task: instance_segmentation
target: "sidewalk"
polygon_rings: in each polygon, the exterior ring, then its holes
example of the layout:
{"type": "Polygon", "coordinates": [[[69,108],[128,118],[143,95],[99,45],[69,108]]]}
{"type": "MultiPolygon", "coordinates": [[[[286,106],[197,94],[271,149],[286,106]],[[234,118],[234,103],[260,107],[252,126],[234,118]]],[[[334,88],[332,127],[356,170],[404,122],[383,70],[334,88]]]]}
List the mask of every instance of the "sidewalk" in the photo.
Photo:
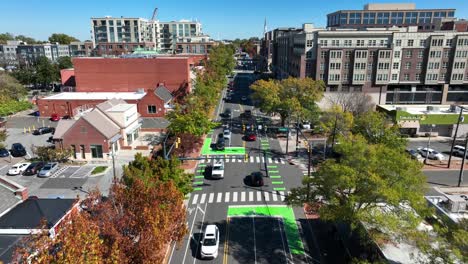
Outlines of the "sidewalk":
{"type": "MultiPolygon", "coordinates": [[[[450,142],[454,139],[451,137],[433,136],[431,136],[431,137],[431,142],[450,142]]],[[[406,139],[408,139],[408,142],[427,142],[429,138],[430,137],[423,137],[411,138],[411,137],[406,139]]],[[[461,137],[459,138],[456,139],[463,139],[464,141],[464,137],[461,137]]]]}

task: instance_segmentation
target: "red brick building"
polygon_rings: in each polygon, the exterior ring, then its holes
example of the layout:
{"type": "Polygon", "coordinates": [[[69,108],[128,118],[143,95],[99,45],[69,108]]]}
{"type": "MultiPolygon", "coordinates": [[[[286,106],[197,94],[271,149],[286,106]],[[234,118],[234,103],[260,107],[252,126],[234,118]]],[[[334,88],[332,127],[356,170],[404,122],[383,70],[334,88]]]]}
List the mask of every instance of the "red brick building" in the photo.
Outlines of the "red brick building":
{"type": "Polygon", "coordinates": [[[43,98],[38,98],[36,102],[41,116],[49,117],[53,114],[57,114],[61,117],[68,116],[74,116],[78,113],[87,109],[93,108],[97,105],[111,99],[121,99],[130,104],[136,104],[138,109],[139,114],[143,117],[161,117],[165,116],[167,110],[171,108],[170,104],[173,99],[172,95],[163,85],[159,85],[159,87],[155,89],[149,89],[145,92],[142,90],[134,92],[66,92],[43,98]]]}

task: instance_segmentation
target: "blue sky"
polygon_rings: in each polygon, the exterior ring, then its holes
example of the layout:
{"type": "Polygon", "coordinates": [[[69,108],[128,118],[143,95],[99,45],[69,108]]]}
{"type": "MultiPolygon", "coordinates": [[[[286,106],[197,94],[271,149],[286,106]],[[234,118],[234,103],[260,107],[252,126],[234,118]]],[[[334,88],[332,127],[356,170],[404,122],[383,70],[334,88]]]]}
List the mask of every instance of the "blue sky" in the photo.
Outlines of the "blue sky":
{"type": "MultiPolygon", "coordinates": [[[[74,36],[82,40],[90,38],[90,17],[102,17],[108,15],[116,17],[124,16],[150,18],[156,5],[159,9],[158,20],[165,21],[187,19],[198,19],[203,25],[204,32],[216,39],[219,37],[228,39],[243,38],[254,36],[261,37],[263,30],[263,25],[265,17],[269,29],[286,26],[295,26],[299,27],[302,23],[309,22],[319,26],[324,26],[326,21],[326,14],[341,9],[360,9],[370,1],[350,0],[326,0],[322,1],[312,0],[169,0],[80,0],[76,1],[56,0],[14,0],[12,1],[2,1],[0,14],[0,32],[8,32],[27,35],[42,40],[46,40],[50,34],[58,32],[74,36]]],[[[415,2],[418,8],[457,8],[456,16],[460,18],[468,18],[468,0],[418,0],[410,2],[415,2]]],[[[379,0],[373,2],[404,2],[396,0],[384,1],[379,0]]]]}

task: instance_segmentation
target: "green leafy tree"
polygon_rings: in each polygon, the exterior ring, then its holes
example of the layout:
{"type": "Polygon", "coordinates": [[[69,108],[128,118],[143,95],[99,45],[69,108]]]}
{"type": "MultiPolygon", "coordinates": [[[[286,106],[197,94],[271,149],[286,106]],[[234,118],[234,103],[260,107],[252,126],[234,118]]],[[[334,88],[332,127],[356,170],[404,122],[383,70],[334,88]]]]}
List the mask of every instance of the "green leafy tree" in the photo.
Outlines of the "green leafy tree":
{"type": "Polygon", "coordinates": [[[5,44],[10,40],[14,40],[14,36],[10,33],[6,32],[7,33],[1,33],[0,36],[0,44],[5,44]]]}
{"type": "Polygon", "coordinates": [[[34,38],[22,35],[17,35],[15,38],[15,40],[21,41],[25,42],[29,44],[38,44],[42,42],[35,39],[34,38]]]}
{"type": "Polygon", "coordinates": [[[57,43],[67,45],[69,45],[71,42],[80,41],[74,37],[70,36],[66,34],[60,33],[54,33],[47,39],[52,43],[57,43]]]}
{"type": "Polygon", "coordinates": [[[352,130],[354,134],[359,134],[365,137],[369,143],[376,144],[378,143],[387,145],[387,146],[401,149],[405,148],[407,143],[406,139],[402,138],[399,129],[398,125],[395,125],[384,113],[371,111],[358,115],[354,120],[354,125],[352,130]]]}
{"type": "Polygon", "coordinates": [[[254,91],[253,98],[259,101],[261,110],[267,113],[279,113],[282,121],[282,125],[284,125],[286,118],[293,116],[299,119],[316,119],[318,115],[318,109],[316,103],[322,98],[325,87],[323,81],[316,81],[310,78],[305,78],[301,79],[292,77],[280,81],[274,80],[259,80],[250,86],[253,91],[254,91]]]}
{"type": "MultiPolygon", "coordinates": [[[[384,230],[403,236],[413,230],[420,222],[420,218],[411,210],[404,209],[401,204],[409,205],[422,215],[426,212],[426,203],[424,198],[425,178],[421,171],[421,164],[411,159],[399,149],[392,148],[381,144],[369,144],[363,136],[351,136],[346,140],[340,140],[341,144],[335,146],[335,151],[341,155],[338,160],[329,159],[322,163],[313,177],[304,179],[304,186],[292,189],[286,200],[289,205],[301,206],[305,204],[320,204],[319,214],[322,219],[337,222],[349,223],[354,229],[363,222],[368,224],[371,229],[384,230]],[[384,210],[380,210],[382,202],[389,206],[384,210]],[[404,224],[400,221],[401,217],[409,221],[404,224]]],[[[373,238],[381,232],[371,232],[373,238]]]]}
{"type": "Polygon", "coordinates": [[[178,159],[174,157],[169,160],[166,160],[160,157],[153,159],[149,159],[137,153],[134,160],[124,167],[124,175],[123,179],[126,185],[131,186],[136,179],[141,180],[146,186],[151,187],[158,184],[160,182],[166,182],[171,181],[178,190],[185,195],[192,191],[192,182],[193,175],[185,173],[180,167],[181,163],[178,159]]]}
{"type": "Polygon", "coordinates": [[[0,95],[16,100],[21,99],[27,95],[27,91],[25,87],[20,83],[12,76],[6,73],[1,73],[0,71],[0,95]]]}
{"type": "Polygon", "coordinates": [[[26,68],[21,68],[16,70],[12,72],[12,76],[18,80],[21,84],[26,85],[36,84],[37,82],[36,73],[34,68],[30,67],[26,68]]]}
{"type": "Polygon", "coordinates": [[[73,68],[73,64],[71,58],[67,56],[63,56],[65,57],[59,57],[57,60],[57,65],[59,70],[73,68]]]}
{"type": "Polygon", "coordinates": [[[48,58],[44,57],[39,57],[36,61],[36,62],[34,66],[36,73],[36,81],[40,84],[44,86],[47,86],[54,82],[59,80],[59,72],[57,68],[57,65],[53,64],[48,58]]]}
{"type": "Polygon", "coordinates": [[[43,161],[53,161],[62,162],[66,161],[71,157],[72,153],[73,153],[71,149],[59,148],[51,148],[47,146],[32,146],[32,151],[38,158],[39,159],[43,161]]]}
{"type": "Polygon", "coordinates": [[[201,136],[207,133],[212,129],[216,127],[216,123],[213,123],[209,118],[205,111],[201,109],[192,109],[189,111],[184,111],[181,107],[177,107],[174,110],[167,114],[167,118],[170,122],[168,129],[171,133],[175,134],[188,133],[197,136],[201,136]]]}
{"type": "Polygon", "coordinates": [[[350,135],[353,124],[354,119],[353,115],[349,112],[343,112],[340,107],[336,106],[332,106],[328,111],[323,112],[320,118],[319,129],[320,130],[316,132],[321,132],[328,136],[329,142],[334,143],[339,136],[346,137],[350,135]]]}

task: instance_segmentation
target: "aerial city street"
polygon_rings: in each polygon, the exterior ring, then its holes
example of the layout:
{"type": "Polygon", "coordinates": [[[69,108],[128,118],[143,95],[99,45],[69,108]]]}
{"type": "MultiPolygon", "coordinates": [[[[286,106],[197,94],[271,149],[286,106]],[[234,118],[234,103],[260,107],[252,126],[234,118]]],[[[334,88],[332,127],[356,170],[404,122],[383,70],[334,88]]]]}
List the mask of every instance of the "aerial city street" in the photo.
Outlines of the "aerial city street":
{"type": "Polygon", "coordinates": [[[302,0],[289,6],[265,0],[253,2],[184,1],[159,3],[85,0],[74,6],[54,0],[43,3],[5,3],[0,26],[0,263],[162,263],[173,264],[218,263],[286,263],[468,263],[468,178],[467,173],[468,137],[468,4],[452,0],[391,3],[355,1],[314,3],[302,0]]]}

